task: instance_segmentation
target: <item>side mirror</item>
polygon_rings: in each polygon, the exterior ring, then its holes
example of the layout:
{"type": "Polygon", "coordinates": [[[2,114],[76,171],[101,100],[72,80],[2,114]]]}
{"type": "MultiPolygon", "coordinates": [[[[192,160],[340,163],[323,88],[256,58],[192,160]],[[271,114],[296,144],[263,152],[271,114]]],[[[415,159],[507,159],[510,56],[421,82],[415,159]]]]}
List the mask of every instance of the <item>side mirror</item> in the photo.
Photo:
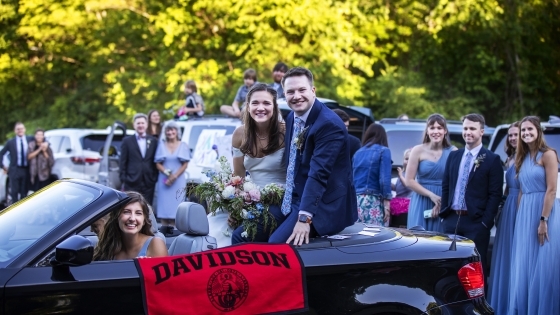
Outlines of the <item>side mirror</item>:
{"type": "Polygon", "coordinates": [[[88,264],[92,262],[93,258],[93,254],[94,248],[90,240],[83,236],[79,235],[74,235],[64,241],[57,246],[56,245],[55,255],[53,263],[56,265],[75,266],[80,266],[88,264]]]}

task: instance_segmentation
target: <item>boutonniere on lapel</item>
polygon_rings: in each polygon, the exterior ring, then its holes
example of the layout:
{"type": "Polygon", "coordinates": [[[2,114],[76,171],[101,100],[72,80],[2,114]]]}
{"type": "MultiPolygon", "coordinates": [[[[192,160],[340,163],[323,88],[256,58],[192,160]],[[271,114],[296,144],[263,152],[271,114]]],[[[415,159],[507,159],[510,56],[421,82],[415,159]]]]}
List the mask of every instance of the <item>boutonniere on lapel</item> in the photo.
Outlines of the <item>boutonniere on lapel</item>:
{"type": "Polygon", "coordinates": [[[479,167],[481,163],[483,163],[486,156],[485,152],[484,154],[480,155],[475,159],[474,164],[474,173],[478,167],[479,167]]]}
{"type": "Polygon", "coordinates": [[[294,141],[295,144],[297,149],[300,151],[302,151],[304,147],[305,138],[308,130],[310,126],[308,126],[301,130],[300,132],[296,137],[294,141]]]}
{"type": "Polygon", "coordinates": [[[151,141],[152,140],[148,139],[146,141],[147,147],[146,145],[146,149],[149,149],[151,141]]]}

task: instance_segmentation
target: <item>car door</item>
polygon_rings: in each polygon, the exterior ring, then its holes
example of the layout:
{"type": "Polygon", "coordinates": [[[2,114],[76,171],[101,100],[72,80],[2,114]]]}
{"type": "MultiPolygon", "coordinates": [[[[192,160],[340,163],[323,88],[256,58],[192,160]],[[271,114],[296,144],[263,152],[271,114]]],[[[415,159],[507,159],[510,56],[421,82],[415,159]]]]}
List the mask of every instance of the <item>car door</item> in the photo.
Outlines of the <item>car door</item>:
{"type": "Polygon", "coordinates": [[[143,303],[138,272],[132,260],[122,261],[93,262],[87,265],[76,267],[71,267],[66,270],[60,267],[53,267],[49,266],[39,267],[35,266],[25,267],[9,280],[4,289],[4,314],[112,314],[144,314],[143,303]]]}
{"type": "Polygon", "coordinates": [[[102,153],[102,157],[99,172],[99,183],[115,189],[120,189],[121,185],[119,174],[119,168],[120,146],[116,147],[112,140],[116,137],[120,137],[115,134],[119,131],[122,131],[121,141],[126,135],[127,126],[122,122],[117,121],[111,126],[111,130],[107,136],[102,153]]]}

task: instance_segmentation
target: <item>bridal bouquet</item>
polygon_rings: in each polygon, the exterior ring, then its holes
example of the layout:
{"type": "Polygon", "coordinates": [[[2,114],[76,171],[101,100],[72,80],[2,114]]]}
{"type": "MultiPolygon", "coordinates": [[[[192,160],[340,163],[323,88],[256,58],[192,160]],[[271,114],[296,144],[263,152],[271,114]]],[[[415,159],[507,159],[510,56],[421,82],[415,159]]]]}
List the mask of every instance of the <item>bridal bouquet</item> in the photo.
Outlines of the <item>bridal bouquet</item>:
{"type": "MultiPolygon", "coordinates": [[[[280,205],[283,199],[284,189],[281,185],[275,184],[269,184],[262,188],[252,182],[250,175],[243,178],[239,176],[234,176],[228,161],[223,155],[219,160],[221,167],[219,172],[212,170],[204,172],[210,180],[193,188],[193,193],[198,197],[207,201],[209,210],[214,214],[219,209],[229,212],[231,217],[237,222],[241,222],[244,228],[243,236],[253,240],[257,230],[257,222],[262,220],[266,228],[270,224],[272,228],[276,228],[276,222],[269,210],[270,205],[280,205]]],[[[225,231],[228,235],[230,231],[225,231]]]]}

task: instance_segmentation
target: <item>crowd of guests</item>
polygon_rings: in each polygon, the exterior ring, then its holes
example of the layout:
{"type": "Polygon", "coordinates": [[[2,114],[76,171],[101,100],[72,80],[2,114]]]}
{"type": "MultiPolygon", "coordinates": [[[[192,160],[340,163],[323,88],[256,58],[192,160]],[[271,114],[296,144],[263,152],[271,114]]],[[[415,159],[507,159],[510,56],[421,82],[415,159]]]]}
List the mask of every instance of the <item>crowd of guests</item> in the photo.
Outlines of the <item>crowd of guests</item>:
{"type": "Polygon", "coordinates": [[[503,192],[503,166],[498,156],[482,146],[481,140],[485,125],[484,118],[476,113],[463,116],[463,135],[466,145],[464,149],[458,149],[450,143],[445,117],[435,113],[428,118],[422,143],[405,152],[405,162],[394,187],[400,197],[393,197],[390,190],[391,154],[388,148],[386,134],[380,125],[371,125],[364,135],[362,148],[353,157],[355,183],[358,201],[359,220],[368,224],[387,225],[394,206],[407,207],[391,201],[398,198],[410,198],[406,227],[461,235],[473,240],[480,255],[484,270],[488,270],[486,258],[491,229],[496,223],[496,234],[492,254],[492,263],[488,279],[488,290],[489,300],[497,314],[560,314],[560,276],[560,241],[556,234],[560,227],[560,217],[557,213],[558,203],[556,197],[558,166],[557,152],[546,144],[538,117],[528,116],[510,125],[505,150],[508,158],[505,164],[506,188],[503,192]]]}
{"type": "Polygon", "coordinates": [[[28,195],[29,191],[36,191],[41,189],[51,183],[51,171],[54,164],[53,152],[45,138],[44,129],[36,129],[33,137],[27,136],[25,127],[23,123],[17,122],[14,127],[15,137],[9,140],[0,152],[0,157],[3,170],[9,177],[11,203],[16,202],[28,195]],[[4,164],[6,154],[9,154],[9,167],[4,164]]]}
{"type": "MultiPolygon", "coordinates": [[[[475,113],[462,116],[464,148],[457,148],[450,143],[446,119],[440,114],[429,115],[421,143],[403,152],[404,160],[394,184],[391,179],[392,162],[386,133],[381,124],[370,124],[360,141],[347,133],[349,117],[342,111],[334,112],[316,99],[312,73],[308,69],[297,67],[288,70],[284,63],[274,69],[275,85],[257,83],[255,70],[249,69],[244,73],[245,85],[240,88],[232,106],[221,106],[222,113],[242,118],[243,124],[235,130],[232,141],[234,173],[242,177],[249,171],[254,182],[262,186],[271,183],[285,184],[286,192],[281,205],[269,207],[278,226],[259,226],[255,241],[304,244],[312,237],[334,234],[357,222],[375,225],[413,228],[464,236],[472,240],[478,251],[483,269],[488,271],[487,252],[492,226],[497,226],[489,278],[489,299],[497,314],[560,314],[560,239],[556,234],[560,227],[556,194],[558,167],[558,153],[546,144],[539,118],[530,115],[510,125],[505,149],[508,158],[505,164],[506,189],[503,191],[504,167],[499,156],[482,146],[485,118],[475,113]],[[277,102],[280,93],[284,94],[292,112],[285,121],[281,118],[277,102]]],[[[124,139],[121,147],[120,178],[130,198],[128,204],[96,222],[92,228],[101,236],[94,257],[99,260],[165,256],[167,252],[164,241],[153,236],[149,214],[156,185],[158,216],[164,225],[174,225],[175,212],[181,200],[176,194],[186,186],[184,172],[190,159],[190,151],[181,138],[180,129],[173,121],[162,127],[158,111],[136,115],[133,119],[135,135],[124,139]],[[159,142],[160,132],[165,135],[159,142]]],[[[45,182],[44,169],[52,166],[52,154],[41,130],[37,130],[34,139],[25,137],[24,124],[17,123],[15,136],[0,153],[11,152],[10,177],[18,191],[24,177],[39,188],[45,182]]],[[[203,102],[197,95],[194,81],[185,83],[186,115],[200,115],[203,102]]],[[[230,244],[249,241],[240,227],[233,232],[230,244]]]]}

